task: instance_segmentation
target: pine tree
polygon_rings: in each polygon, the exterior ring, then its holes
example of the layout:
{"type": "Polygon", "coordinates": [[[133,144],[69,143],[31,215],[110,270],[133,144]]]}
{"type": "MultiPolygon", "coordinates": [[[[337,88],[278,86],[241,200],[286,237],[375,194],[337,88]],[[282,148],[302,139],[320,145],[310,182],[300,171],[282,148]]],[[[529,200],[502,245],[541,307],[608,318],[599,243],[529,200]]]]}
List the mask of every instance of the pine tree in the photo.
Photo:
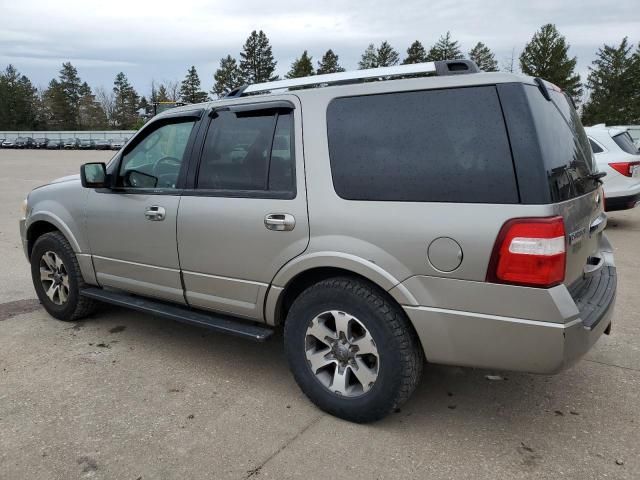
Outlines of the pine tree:
{"type": "Polygon", "coordinates": [[[478,42],[472,49],[469,53],[469,59],[475,62],[479,69],[486,72],[494,72],[498,71],[498,62],[496,61],[494,53],[482,42],[478,42]]]}
{"type": "Polygon", "coordinates": [[[379,66],[378,63],[377,52],[375,47],[373,43],[370,43],[364,53],[362,54],[361,59],[358,64],[358,69],[367,69],[376,68],[379,66]]]}
{"type": "Polygon", "coordinates": [[[274,75],[277,62],[273,59],[272,48],[266,35],[261,29],[258,33],[254,30],[247,39],[240,54],[241,57],[240,66],[241,75],[244,83],[251,84],[276,80],[278,77],[274,75]]]}
{"type": "Polygon", "coordinates": [[[399,55],[387,41],[383,41],[380,46],[376,49],[373,43],[369,44],[362,56],[358,65],[360,69],[367,69],[397,65],[399,61],[399,55]]]}
{"type": "Polygon", "coordinates": [[[227,57],[221,59],[219,68],[215,72],[214,77],[215,83],[211,93],[215,94],[218,97],[222,97],[229,92],[242,85],[241,73],[236,61],[231,55],[227,55],[227,57]]]}
{"type": "Polygon", "coordinates": [[[138,100],[138,96],[136,92],[129,82],[125,74],[121,72],[117,74],[114,83],[113,92],[115,96],[114,119],[116,126],[122,129],[128,129],[132,128],[137,124],[139,119],[137,110],[138,100]]]}
{"type": "Polygon", "coordinates": [[[636,125],[640,123],[640,45],[639,43],[632,57],[631,65],[630,69],[632,78],[632,92],[629,101],[631,112],[631,123],[636,125]]]}
{"type": "Polygon", "coordinates": [[[92,130],[105,128],[107,125],[107,118],[105,112],[102,107],[97,101],[88,84],[85,81],[80,87],[79,92],[80,96],[79,105],[78,128],[88,130],[92,130]]]}
{"type": "Polygon", "coordinates": [[[9,65],[4,72],[0,73],[0,129],[13,130],[32,129],[37,127],[37,113],[36,109],[37,91],[26,76],[19,73],[13,65],[9,65]]]}
{"type": "Polygon", "coordinates": [[[436,61],[462,59],[463,57],[458,42],[453,40],[449,31],[447,33],[439,38],[435,45],[431,47],[427,55],[427,61],[436,61]]]}
{"type": "Polygon", "coordinates": [[[290,71],[284,77],[288,79],[305,77],[314,75],[314,69],[312,61],[312,57],[309,56],[306,49],[301,56],[292,63],[290,71]]]}
{"type": "Polygon", "coordinates": [[[526,45],[520,56],[520,66],[523,73],[534,77],[540,77],[553,83],[569,94],[577,102],[580,98],[582,91],[579,75],[575,73],[576,57],[568,58],[569,45],[553,24],[546,24],[540,28],[526,45]]]}
{"type": "Polygon", "coordinates": [[[145,114],[149,114],[150,112],[150,106],[145,96],[142,96],[139,101],[138,108],[139,110],[143,110],[145,114]]]}
{"type": "Polygon", "coordinates": [[[377,50],[377,63],[379,67],[387,67],[397,65],[399,62],[399,54],[387,41],[383,41],[380,46],[377,50]]]}
{"type": "Polygon", "coordinates": [[[48,90],[44,94],[48,109],[51,115],[51,126],[59,129],[70,130],[79,129],[81,121],[80,116],[80,102],[83,94],[82,89],[83,85],[78,75],[77,70],[70,62],[65,62],[62,66],[57,80],[55,79],[50,82],[48,90]]]}
{"type": "Polygon", "coordinates": [[[195,67],[193,65],[188,71],[184,80],[182,81],[180,89],[180,97],[183,102],[191,104],[205,102],[208,98],[207,93],[201,90],[201,83],[195,67]]]}
{"type": "Polygon", "coordinates": [[[169,94],[165,85],[161,84],[158,89],[157,92],[157,97],[156,102],[168,102],[170,101],[169,94]]]}
{"type": "Polygon", "coordinates": [[[587,86],[590,91],[590,97],[583,109],[582,118],[585,124],[605,123],[614,125],[619,124],[628,124],[634,122],[633,107],[634,83],[633,60],[631,52],[633,48],[625,37],[618,46],[605,45],[597,50],[596,57],[589,69],[589,73],[587,81],[587,86]]]}
{"type": "Polygon", "coordinates": [[[344,72],[345,70],[339,63],[339,57],[329,48],[318,63],[317,74],[326,74],[331,73],[344,72]]]}
{"type": "Polygon", "coordinates": [[[403,60],[402,64],[411,64],[422,63],[427,61],[427,55],[426,51],[424,47],[419,40],[415,40],[407,50],[407,57],[403,60]]]}

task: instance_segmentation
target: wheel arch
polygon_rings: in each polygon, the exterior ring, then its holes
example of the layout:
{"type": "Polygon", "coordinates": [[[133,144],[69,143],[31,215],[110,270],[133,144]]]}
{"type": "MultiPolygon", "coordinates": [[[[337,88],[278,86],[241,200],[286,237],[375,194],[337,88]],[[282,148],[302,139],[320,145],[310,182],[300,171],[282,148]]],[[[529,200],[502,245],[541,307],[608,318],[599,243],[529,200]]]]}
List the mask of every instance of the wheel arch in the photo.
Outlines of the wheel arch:
{"type": "Polygon", "coordinates": [[[70,244],[74,252],[78,253],[81,250],[77,240],[70,230],[58,216],[48,212],[38,212],[31,217],[26,231],[27,245],[27,252],[30,259],[31,253],[36,240],[43,234],[55,231],[60,232],[67,240],[70,244]]]}
{"type": "Polygon", "coordinates": [[[265,304],[265,319],[268,324],[275,325],[283,323],[289,308],[297,296],[308,287],[327,278],[338,276],[349,276],[361,279],[376,286],[400,306],[405,305],[417,305],[417,301],[409,291],[401,285],[401,281],[396,278],[374,263],[353,255],[331,252],[320,252],[296,259],[283,267],[275,277],[267,293],[265,304]]]}

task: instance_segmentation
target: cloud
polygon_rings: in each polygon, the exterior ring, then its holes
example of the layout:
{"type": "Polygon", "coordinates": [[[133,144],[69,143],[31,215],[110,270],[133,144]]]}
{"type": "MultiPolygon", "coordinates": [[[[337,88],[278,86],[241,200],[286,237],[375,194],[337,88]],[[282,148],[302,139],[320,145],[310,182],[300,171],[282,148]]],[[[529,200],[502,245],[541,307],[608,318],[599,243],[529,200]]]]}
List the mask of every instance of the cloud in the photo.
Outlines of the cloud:
{"type": "Polygon", "coordinates": [[[220,58],[229,53],[237,56],[248,34],[254,29],[262,29],[269,35],[278,64],[278,73],[284,74],[293,60],[306,48],[316,61],[329,47],[338,53],[345,68],[355,68],[360,54],[369,43],[387,40],[402,54],[413,40],[418,39],[428,46],[449,29],[466,52],[479,40],[493,48],[499,60],[509,56],[513,48],[517,53],[543,23],[555,23],[572,47],[571,53],[579,58],[579,70],[584,74],[598,46],[604,43],[617,43],[627,34],[632,42],[640,41],[640,11],[635,0],[619,0],[614,6],[601,0],[538,0],[534,2],[507,2],[495,0],[407,0],[400,2],[390,0],[302,2],[290,0],[255,0],[237,1],[183,0],[179,2],[163,0],[111,0],[107,2],[24,0],[1,0],[4,23],[0,35],[0,62],[11,62],[38,84],[46,84],[57,72],[61,63],[69,59],[79,68],[81,77],[93,85],[110,85],[117,71],[124,70],[139,90],[146,91],[151,79],[182,79],[190,65],[196,65],[205,88],[211,88],[213,74],[220,58]]]}

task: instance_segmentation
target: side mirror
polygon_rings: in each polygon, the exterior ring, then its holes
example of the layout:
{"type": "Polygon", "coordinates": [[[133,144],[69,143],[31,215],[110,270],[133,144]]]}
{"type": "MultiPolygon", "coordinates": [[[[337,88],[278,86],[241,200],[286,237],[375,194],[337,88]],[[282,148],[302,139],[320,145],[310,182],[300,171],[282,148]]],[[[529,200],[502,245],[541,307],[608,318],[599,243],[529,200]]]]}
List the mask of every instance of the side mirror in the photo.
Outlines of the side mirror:
{"type": "Polygon", "coordinates": [[[107,176],[105,163],[88,163],[82,165],[80,171],[81,181],[83,188],[107,188],[107,176]]]}

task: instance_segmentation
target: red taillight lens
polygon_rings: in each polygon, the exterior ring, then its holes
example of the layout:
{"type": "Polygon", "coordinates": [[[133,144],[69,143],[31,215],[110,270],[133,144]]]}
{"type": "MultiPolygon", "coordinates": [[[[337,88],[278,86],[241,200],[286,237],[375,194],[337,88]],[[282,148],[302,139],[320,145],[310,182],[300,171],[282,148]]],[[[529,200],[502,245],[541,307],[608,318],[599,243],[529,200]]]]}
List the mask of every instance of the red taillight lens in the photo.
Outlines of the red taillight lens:
{"type": "Polygon", "coordinates": [[[524,218],[510,220],[504,224],[496,240],[487,275],[487,281],[495,283],[501,283],[548,288],[562,283],[565,275],[566,255],[566,245],[564,223],[562,217],[552,217],[548,218],[524,218]]]}
{"type": "Polygon", "coordinates": [[[632,177],[634,168],[640,165],[640,161],[634,161],[632,162],[623,162],[609,163],[610,168],[611,167],[623,175],[628,177],[632,177]]]}

